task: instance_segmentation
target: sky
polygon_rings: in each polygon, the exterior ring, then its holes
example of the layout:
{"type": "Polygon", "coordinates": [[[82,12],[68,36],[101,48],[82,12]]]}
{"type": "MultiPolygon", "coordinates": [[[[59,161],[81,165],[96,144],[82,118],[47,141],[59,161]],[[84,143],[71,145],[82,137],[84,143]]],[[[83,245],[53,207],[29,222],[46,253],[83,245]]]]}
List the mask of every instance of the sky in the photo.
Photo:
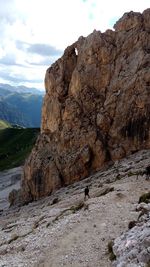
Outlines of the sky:
{"type": "Polygon", "coordinates": [[[80,36],[87,36],[95,29],[103,32],[108,29],[113,29],[113,26],[118,19],[126,12],[132,11],[141,12],[150,7],[150,0],[82,0],[0,0],[0,83],[6,83],[12,85],[22,85],[30,87],[34,87],[39,89],[44,90],[44,80],[46,69],[60,57],[62,56],[65,48],[74,42],[77,41],[80,36]]]}

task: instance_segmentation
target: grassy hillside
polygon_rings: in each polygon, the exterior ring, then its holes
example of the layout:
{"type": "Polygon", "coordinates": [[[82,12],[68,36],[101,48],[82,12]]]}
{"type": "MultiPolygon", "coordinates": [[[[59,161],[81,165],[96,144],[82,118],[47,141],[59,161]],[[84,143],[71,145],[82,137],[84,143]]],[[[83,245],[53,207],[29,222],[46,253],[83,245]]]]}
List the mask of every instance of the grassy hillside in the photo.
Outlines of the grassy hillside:
{"type": "Polygon", "coordinates": [[[6,128],[0,131],[0,171],[3,170],[8,169],[22,165],[29,154],[30,153],[33,146],[40,131],[40,129],[38,128],[18,129],[19,128],[6,128]]]}
{"type": "Polygon", "coordinates": [[[0,121],[0,130],[11,127],[11,126],[8,122],[1,120],[0,121]]]}

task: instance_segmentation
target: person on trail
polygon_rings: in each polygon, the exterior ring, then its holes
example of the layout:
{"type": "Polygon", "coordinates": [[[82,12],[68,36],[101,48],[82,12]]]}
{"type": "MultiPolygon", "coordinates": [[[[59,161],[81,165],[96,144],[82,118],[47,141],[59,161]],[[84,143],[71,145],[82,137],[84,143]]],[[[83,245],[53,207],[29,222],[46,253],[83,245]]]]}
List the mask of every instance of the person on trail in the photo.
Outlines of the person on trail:
{"type": "Polygon", "coordinates": [[[89,189],[87,185],[84,191],[85,194],[84,199],[85,201],[87,196],[89,198],[90,198],[89,193],[89,189]]]}

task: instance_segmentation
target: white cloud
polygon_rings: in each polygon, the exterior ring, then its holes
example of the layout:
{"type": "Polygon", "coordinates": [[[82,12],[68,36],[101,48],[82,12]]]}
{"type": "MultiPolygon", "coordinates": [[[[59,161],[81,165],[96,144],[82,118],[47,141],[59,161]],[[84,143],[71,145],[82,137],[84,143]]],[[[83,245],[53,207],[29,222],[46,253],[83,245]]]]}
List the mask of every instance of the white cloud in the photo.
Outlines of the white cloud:
{"type": "Polygon", "coordinates": [[[32,81],[41,80],[38,87],[43,86],[43,82],[46,69],[48,65],[43,66],[41,65],[47,63],[51,64],[53,60],[56,60],[59,55],[52,55],[51,51],[49,57],[47,53],[48,46],[56,50],[64,50],[69,45],[76,41],[81,35],[86,36],[91,33],[94,29],[104,31],[108,28],[113,27],[112,22],[120,18],[124,13],[132,10],[141,12],[145,9],[149,7],[149,0],[128,0],[124,1],[114,0],[107,0],[103,1],[97,0],[0,0],[0,38],[1,42],[0,51],[0,59],[3,63],[1,61],[1,70],[5,68],[4,63],[7,63],[8,72],[9,70],[14,77],[16,75],[22,77],[22,71],[24,71],[23,84],[25,84],[25,78],[27,79],[27,83],[32,85],[32,81]],[[42,45],[46,49],[41,55],[29,52],[27,48],[29,47],[38,51],[42,45]],[[13,61],[21,66],[12,65],[13,61]],[[21,46],[23,43],[25,47],[21,46]],[[10,66],[9,66],[9,58],[10,60],[10,66]]]}

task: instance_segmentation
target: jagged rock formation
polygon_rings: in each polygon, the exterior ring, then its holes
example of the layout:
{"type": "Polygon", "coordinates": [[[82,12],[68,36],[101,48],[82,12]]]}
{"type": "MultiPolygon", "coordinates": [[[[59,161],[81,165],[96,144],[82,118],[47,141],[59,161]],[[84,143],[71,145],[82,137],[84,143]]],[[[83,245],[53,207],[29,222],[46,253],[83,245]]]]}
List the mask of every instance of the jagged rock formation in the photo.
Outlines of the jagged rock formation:
{"type": "Polygon", "coordinates": [[[49,194],[54,190],[62,186],[84,178],[92,172],[99,170],[109,161],[114,161],[122,158],[138,150],[146,148],[150,148],[150,107],[149,103],[150,91],[150,9],[146,9],[142,14],[133,12],[127,13],[116,23],[114,27],[115,31],[107,30],[104,34],[99,31],[95,31],[86,37],[80,37],[77,42],[70,46],[64,51],[64,55],[53,64],[46,72],[45,83],[46,93],[43,105],[41,133],[32,152],[25,165],[23,179],[23,197],[25,201],[30,201],[49,194]]]}

